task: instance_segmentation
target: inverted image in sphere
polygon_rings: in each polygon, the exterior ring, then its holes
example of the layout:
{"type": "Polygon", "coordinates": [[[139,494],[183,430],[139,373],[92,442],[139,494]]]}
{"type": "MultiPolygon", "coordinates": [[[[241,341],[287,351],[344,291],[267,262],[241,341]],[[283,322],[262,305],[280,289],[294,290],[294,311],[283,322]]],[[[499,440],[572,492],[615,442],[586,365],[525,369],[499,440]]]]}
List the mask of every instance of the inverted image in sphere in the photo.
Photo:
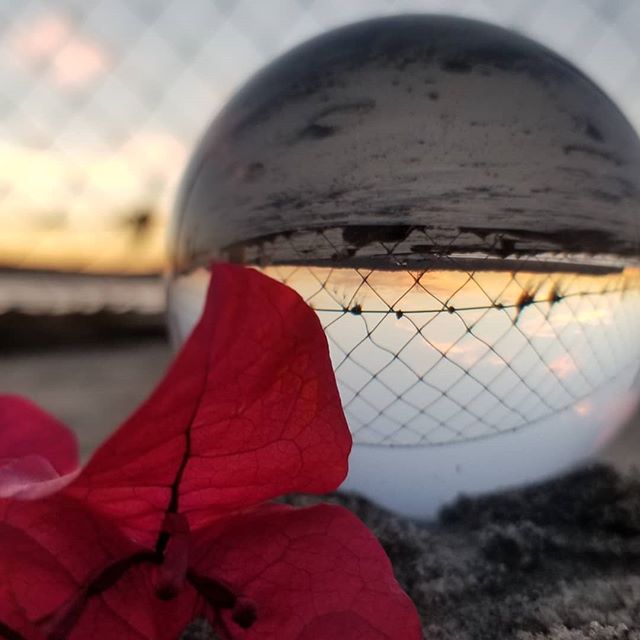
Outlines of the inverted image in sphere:
{"type": "Polygon", "coordinates": [[[262,70],[230,101],[205,134],[184,177],[173,224],[170,312],[174,336],[182,341],[200,312],[211,260],[228,260],[254,266],[295,288],[318,313],[327,334],[339,388],[355,444],[345,488],[356,490],[391,508],[414,516],[427,516],[461,492],[474,493],[543,478],[586,459],[614,434],[635,406],[640,356],[640,281],[638,268],[640,191],[640,140],[619,110],[597,86],[565,60],[535,42],[501,28],[466,19],[437,16],[402,16],[367,21],[332,31],[297,47],[262,70]]]}

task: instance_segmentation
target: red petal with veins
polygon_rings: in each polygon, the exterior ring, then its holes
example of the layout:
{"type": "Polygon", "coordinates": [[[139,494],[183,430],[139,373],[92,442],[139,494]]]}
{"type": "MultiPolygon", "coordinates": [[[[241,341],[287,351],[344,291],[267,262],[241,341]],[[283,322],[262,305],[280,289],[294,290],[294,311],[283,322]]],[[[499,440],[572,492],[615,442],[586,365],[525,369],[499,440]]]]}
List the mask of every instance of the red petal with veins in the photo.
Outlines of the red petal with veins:
{"type": "MultiPolygon", "coordinates": [[[[239,516],[200,531],[196,537],[191,568],[196,574],[224,580],[237,597],[255,604],[255,621],[246,630],[234,623],[232,610],[224,610],[221,615],[228,637],[219,622],[215,630],[221,638],[237,640],[325,640],[329,638],[348,638],[352,640],[419,640],[422,636],[419,619],[414,605],[395,580],[390,563],[378,541],[354,515],[339,507],[322,505],[306,509],[272,507],[239,516]]],[[[218,619],[210,610],[209,617],[214,626],[218,619]]]]}
{"type": "Polygon", "coordinates": [[[114,523],[92,513],[84,505],[61,494],[39,501],[0,500],[0,637],[56,640],[60,638],[75,640],[111,638],[143,640],[175,639],[193,617],[194,594],[189,587],[175,599],[167,603],[156,598],[152,582],[155,569],[154,555],[124,537],[114,523]]]}
{"type": "Polygon", "coordinates": [[[76,436],[63,424],[28,400],[18,396],[8,395],[0,395],[0,464],[3,459],[16,459],[28,456],[38,456],[47,461],[58,475],[70,474],[79,466],[76,436]]]}
{"type": "MultiPolygon", "coordinates": [[[[31,501],[0,499],[0,635],[15,640],[118,638],[137,640],[173,640],[193,617],[207,612],[219,636],[228,640],[317,640],[333,637],[365,640],[421,638],[416,610],[394,579],[389,561],[375,539],[355,517],[338,507],[318,507],[298,511],[283,507],[250,507],[289,491],[323,492],[335,488],[344,477],[350,442],[331,367],[325,337],[316,316],[294,292],[254,271],[220,264],[214,270],[204,315],[168,373],[149,400],[109,439],[75,481],[50,497],[31,501]]],[[[73,470],[77,459],[69,454],[69,433],[64,427],[28,403],[13,400],[6,404],[17,418],[31,417],[24,444],[19,441],[19,419],[9,420],[4,455],[22,460],[19,470],[46,483],[73,470]]]]}
{"type": "Polygon", "coordinates": [[[84,506],[59,494],[43,500],[29,501],[0,500],[0,509],[0,621],[24,633],[20,620],[25,620],[33,624],[58,610],[78,594],[84,584],[111,563],[136,553],[139,549],[124,538],[114,525],[103,519],[91,515],[84,506]]]}
{"type": "Polygon", "coordinates": [[[100,448],[81,475],[66,491],[89,501],[93,507],[115,519],[131,537],[147,544],[153,544],[166,510],[185,514],[193,530],[226,514],[292,491],[321,493],[334,489],[346,475],[350,440],[328,354],[326,338],[316,315],[293,290],[251,269],[223,264],[213,266],[211,283],[203,316],[162,382],[145,404],[100,448]]]}
{"type": "Polygon", "coordinates": [[[175,598],[169,601],[158,599],[153,593],[153,568],[148,565],[135,565],[126,572],[121,579],[99,597],[91,599],[81,617],[67,635],[63,636],[65,640],[109,639],[126,640],[178,640],[184,630],[197,614],[196,604],[197,600],[195,592],[188,586],[175,598]]]}

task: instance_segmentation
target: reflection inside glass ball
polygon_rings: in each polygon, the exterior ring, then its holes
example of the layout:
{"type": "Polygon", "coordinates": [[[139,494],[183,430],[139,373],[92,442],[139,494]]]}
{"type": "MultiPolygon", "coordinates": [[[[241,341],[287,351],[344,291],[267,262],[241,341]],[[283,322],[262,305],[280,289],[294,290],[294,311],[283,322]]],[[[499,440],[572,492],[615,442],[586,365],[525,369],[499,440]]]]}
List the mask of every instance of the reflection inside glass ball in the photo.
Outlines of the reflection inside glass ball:
{"type": "Polygon", "coordinates": [[[226,260],[258,268],[295,289],[314,307],[326,331],[341,396],[354,439],[346,487],[406,515],[429,517],[460,493],[478,493],[544,479],[589,458],[619,429],[635,406],[640,358],[640,277],[638,273],[640,182],[640,139],[616,105],[578,69],[539,44],[495,26],[454,17],[415,15],[374,19],[328,32],[273,61],[240,90],[211,124],[187,169],[176,208],[171,248],[173,279],[168,296],[175,342],[183,340],[202,307],[210,260],[226,260]]]}
{"type": "MultiPolygon", "coordinates": [[[[637,378],[640,356],[640,270],[574,266],[562,271],[432,270],[383,270],[368,268],[338,268],[301,265],[275,265],[262,268],[266,274],[292,287],[315,309],[326,332],[342,401],[356,443],[393,446],[446,444],[484,438],[555,420],[563,412],[575,425],[592,420],[598,392],[607,390],[607,404],[616,404],[637,378]]],[[[175,327],[180,337],[186,334],[198,315],[208,278],[208,271],[200,269],[177,279],[172,288],[175,327]]]]}

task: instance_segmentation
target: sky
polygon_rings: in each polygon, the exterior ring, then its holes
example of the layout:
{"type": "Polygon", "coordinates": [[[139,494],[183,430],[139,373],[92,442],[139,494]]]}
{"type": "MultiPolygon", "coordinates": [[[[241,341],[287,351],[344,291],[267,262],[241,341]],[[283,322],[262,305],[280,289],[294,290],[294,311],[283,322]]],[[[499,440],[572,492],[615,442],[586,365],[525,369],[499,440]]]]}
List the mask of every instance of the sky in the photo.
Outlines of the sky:
{"type": "Polygon", "coordinates": [[[640,3],[629,0],[315,0],[54,0],[36,2],[0,1],[0,266],[122,273],[158,271],[163,265],[167,223],[176,186],[192,149],[208,122],[242,83],[267,62],[294,45],[335,26],[377,15],[411,12],[444,12],[482,19],[518,29],[565,55],[595,80],[614,98],[635,126],[640,130],[640,45],[636,42],[640,23],[640,3]]]}

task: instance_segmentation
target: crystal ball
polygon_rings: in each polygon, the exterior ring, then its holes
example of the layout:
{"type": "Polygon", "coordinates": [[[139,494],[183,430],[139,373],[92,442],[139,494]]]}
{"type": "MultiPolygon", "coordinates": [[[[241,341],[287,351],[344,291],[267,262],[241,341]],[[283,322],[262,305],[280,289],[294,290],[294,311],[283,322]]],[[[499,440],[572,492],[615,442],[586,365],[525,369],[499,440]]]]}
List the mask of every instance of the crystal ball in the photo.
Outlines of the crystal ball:
{"type": "Polygon", "coordinates": [[[294,288],[315,309],[326,332],[341,397],[354,442],[345,489],[356,491],[392,510],[426,519],[459,494],[475,494],[547,478],[589,458],[614,435],[636,406],[640,352],[640,273],[638,269],[640,193],[640,142],[635,131],[607,95],[570,63],[537,43],[502,28],[460,18],[414,15],[370,20],[331,31],[288,52],[254,76],[213,121],[193,155],[178,195],[170,241],[169,319],[175,341],[183,341],[201,311],[211,260],[233,261],[259,269],[294,288]]]}

